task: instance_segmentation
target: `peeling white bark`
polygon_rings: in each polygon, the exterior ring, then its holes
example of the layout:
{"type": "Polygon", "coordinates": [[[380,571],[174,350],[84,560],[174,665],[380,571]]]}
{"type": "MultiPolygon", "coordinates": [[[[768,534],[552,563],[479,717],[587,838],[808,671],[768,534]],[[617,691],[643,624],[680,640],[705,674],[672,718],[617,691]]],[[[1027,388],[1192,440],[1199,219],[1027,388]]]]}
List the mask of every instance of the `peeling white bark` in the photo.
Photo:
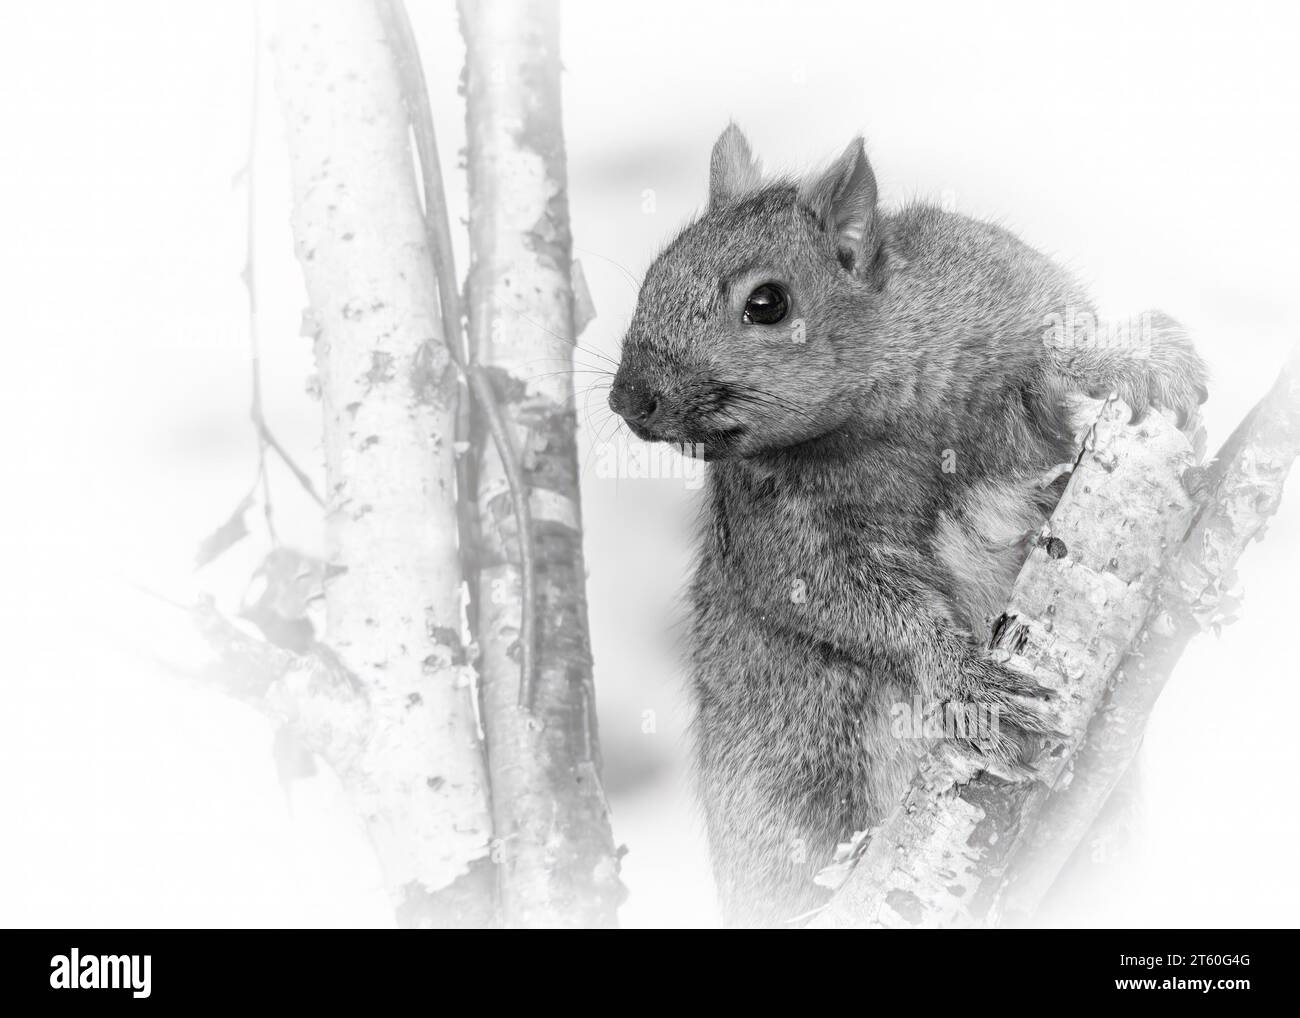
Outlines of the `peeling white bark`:
{"type": "Polygon", "coordinates": [[[1048,800],[1043,815],[1012,866],[1011,876],[999,895],[991,918],[1004,926],[1030,923],[1037,909],[1138,752],[1149,715],[1188,642],[1202,631],[1230,621],[1236,562],[1251,542],[1260,537],[1279,504],[1289,470],[1300,452],[1300,351],[1297,347],[1273,388],[1229,441],[1205,475],[1210,495],[1186,536],[1173,548],[1148,621],[1129,649],[1073,763],[1070,782],[1059,784],[1048,800]]]}
{"type": "MultiPolygon", "coordinates": [[[[418,922],[425,898],[445,889],[488,855],[491,831],[485,770],[462,640],[453,440],[457,382],[443,344],[436,288],[410,156],[408,127],[394,62],[371,0],[282,0],[275,48],[277,79],[292,168],[296,249],[307,281],[322,397],[327,475],[327,641],[358,684],[367,717],[356,726],[365,732],[342,776],[365,818],[398,912],[418,922]]],[[[344,719],[317,718],[324,727],[347,727],[344,719]]]]}
{"type": "Polygon", "coordinates": [[[1168,418],[1156,413],[1131,426],[1128,407],[1113,400],[1105,405],[1062,499],[1025,564],[991,639],[991,652],[1056,692],[1063,740],[1051,740],[1037,759],[1041,780],[1007,782],[982,769],[979,760],[947,746],[926,761],[910,789],[873,838],[855,870],[812,926],[821,928],[944,927],[974,924],[988,910],[1012,855],[1031,830],[1053,784],[1061,781],[1115,670],[1149,613],[1166,546],[1184,535],[1194,509],[1182,479],[1193,462],[1192,446],[1168,418]]]}
{"type": "Polygon", "coordinates": [[[595,702],[587,626],[572,375],[575,316],[560,99],[558,6],[551,0],[521,4],[504,0],[461,0],[460,16],[467,49],[466,91],[472,262],[468,288],[471,346],[488,373],[529,493],[536,594],[536,671],[531,710],[519,706],[522,578],[518,532],[503,464],[492,443],[477,445],[482,559],[477,587],[484,723],[487,730],[504,920],[511,926],[610,926],[622,892],[599,771],[595,702]]]}

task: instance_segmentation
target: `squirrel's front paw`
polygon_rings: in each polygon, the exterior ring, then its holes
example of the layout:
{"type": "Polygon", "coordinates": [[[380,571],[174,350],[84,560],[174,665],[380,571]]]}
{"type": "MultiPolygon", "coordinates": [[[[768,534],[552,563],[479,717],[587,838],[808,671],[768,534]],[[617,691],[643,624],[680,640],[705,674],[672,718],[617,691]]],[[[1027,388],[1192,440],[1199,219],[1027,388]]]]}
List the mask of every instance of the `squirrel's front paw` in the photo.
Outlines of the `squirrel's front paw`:
{"type": "Polygon", "coordinates": [[[955,739],[961,747],[983,758],[990,769],[1007,777],[1030,778],[1037,776],[1035,761],[1044,738],[1061,738],[1060,721],[1051,705],[1057,694],[1032,679],[989,659],[980,657],[972,660],[959,681],[949,693],[945,706],[950,713],[965,713],[967,729],[955,739]]]}
{"type": "Polygon", "coordinates": [[[1095,398],[1103,398],[1114,392],[1133,409],[1134,419],[1139,419],[1152,409],[1165,409],[1175,413],[1180,428],[1186,428],[1196,420],[1199,406],[1208,398],[1206,367],[1194,349],[1186,332],[1178,322],[1164,313],[1152,311],[1141,315],[1136,326],[1129,330],[1129,344],[1114,347],[1108,366],[1113,369],[1104,373],[1088,391],[1095,398]]]}

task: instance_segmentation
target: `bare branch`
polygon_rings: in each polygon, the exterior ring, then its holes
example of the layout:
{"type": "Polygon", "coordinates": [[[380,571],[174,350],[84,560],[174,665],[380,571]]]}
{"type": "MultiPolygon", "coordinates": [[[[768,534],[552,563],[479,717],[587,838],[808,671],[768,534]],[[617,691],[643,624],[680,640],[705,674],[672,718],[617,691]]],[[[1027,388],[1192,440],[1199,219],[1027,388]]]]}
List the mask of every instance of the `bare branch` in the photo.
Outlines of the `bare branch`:
{"type": "MultiPolygon", "coordinates": [[[[403,96],[410,117],[423,179],[426,229],[437,275],[444,335],[449,350],[487,424],[489,433],[504,467],[516,520],[523,591],[521,596],[519,704],[530,710],[536,674],[536,559],[528,488],[519,465],[519,455],[480,359],[478,345],[468,341],[464,331],[441,167],[424,73],[407,11],[402,0],[379,0],[379,10],[403,76],[403,96]]],[[[469,483],[460,485],[462,503],[468,506],[472,495],[469,483]]],[[[467,539],[478,530],[462,518],[462,533],[467,539]]],[[[458,442],[468,438],[458,430],[458,442]]]]}
{"type": "Polygon", "coordinates": [[[618,864],[601,784],[588,630],[572,375],[561,373],[539,379],[534,369],[540,357],[563,365],[573,360],[574,301],[560,97],[559,10],[554,0],[523,4],[493,0],[464,0],[459,9],[467,51],[466,92],[472,262],[467,295],[472,349],[484,362],[474,384],[486,387],[489,378],[518,453],[504,458],[485,442],[477,459],[482,558],[478,583],[481,693],[492,784],[504,921],[511,926],[613,926],[621,893],[618,864]],[[520,627],[528,600],[537,601],[537,675],[519,703],[519,662],[533,637],[520,627]],[[523,574],[506,498],[516,503],[514,523],[532,529],[536,555],[536,583],[523,574]],[[516,464],[526,480],[530,513],[521,522],[514,495],[524,483],[510,478],[516,464]]]}
{"type": "Polygon", "coordinates": [[[1300,449],[1300,350],[1298,346],[1269,393],[1255,406],[1215,458],[1202,481],[1211,493],[1185,537],[1173,549],[1150,616],[1120,665],[1113,685],[1090,725],[1085,742],[1073,758],[1070,779],[1053,790],[1041,820],[1026,843],[997,902],[993,918],[1007,926],[1029,922],[1067,861],[1082,840],[1138,751],[1150,713],[1188,643],[1198,633],[1231,620],[1230,601],[1236,563],[1251,542],[1259,537],[1280,503],[1284,483],[1300,449]]]}
{"type": "Polygon", "coordinates": [[[473,702],[472,674],[461,633],[461,569],[458,544],[455,475],[456,373],[443,337],[437,288],[412,161],[400,77],[373,0],[340,0],[324,6],[307,0],[282,0],[276,55],[277,80],[293,178],[293,232],[310,302],[321,394],[328,501],[326,517],[326,640],[366,692],[368,734],[347,778],[374,843],[390,895],[405,922],[488,921],[485,915],[446,915],[439,903],[450,892],[454,909],[491,907],[490,895],[462,902],[457,887],[489,868],[491,830],[486,769],[473,702]]]}

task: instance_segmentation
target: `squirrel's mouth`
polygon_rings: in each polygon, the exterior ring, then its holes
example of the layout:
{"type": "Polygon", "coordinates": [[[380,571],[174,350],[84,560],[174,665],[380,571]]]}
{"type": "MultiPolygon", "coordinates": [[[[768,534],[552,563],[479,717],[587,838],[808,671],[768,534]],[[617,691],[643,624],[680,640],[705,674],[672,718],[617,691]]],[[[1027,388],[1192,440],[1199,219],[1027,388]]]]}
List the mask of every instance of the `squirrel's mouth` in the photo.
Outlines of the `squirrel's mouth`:
{"type": "Polygon", "coordinates": [[[699,459],[715,459],[726,455],[746,431],[744,426],[738,425],[721,428],[656,429],[628,420],[629,429],[642,441],[667,443],[676,446],[683,455],[699,459]]]}

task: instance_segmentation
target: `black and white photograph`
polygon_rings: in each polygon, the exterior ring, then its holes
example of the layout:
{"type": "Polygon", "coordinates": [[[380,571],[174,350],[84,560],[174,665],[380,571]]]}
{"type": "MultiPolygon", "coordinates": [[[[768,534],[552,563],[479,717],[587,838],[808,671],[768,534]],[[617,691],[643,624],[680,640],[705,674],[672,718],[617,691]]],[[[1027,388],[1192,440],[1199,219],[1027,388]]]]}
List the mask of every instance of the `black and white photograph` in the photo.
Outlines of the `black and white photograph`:
{"type": "Polygon", "coordinates": [[[1106,950],[1085,975],[1113,996],[1165,989],[1239,1000],[1263,988],[1270,968],[1229,933],[1299,926],[1300,491],[1287,481],[1300,448],[1300,62],[1300,15],[1285,3],[608,0],[73,0],[9,5],[1,16],[7,465],[2,514],[6,708],[0,712],[0,927],[67,932],[25,975],[49,991],[147,996],[167,964],[104,931],[975,929],[981,950],[1015,952],[995,931],[1093,931],[1106,950]]]}

